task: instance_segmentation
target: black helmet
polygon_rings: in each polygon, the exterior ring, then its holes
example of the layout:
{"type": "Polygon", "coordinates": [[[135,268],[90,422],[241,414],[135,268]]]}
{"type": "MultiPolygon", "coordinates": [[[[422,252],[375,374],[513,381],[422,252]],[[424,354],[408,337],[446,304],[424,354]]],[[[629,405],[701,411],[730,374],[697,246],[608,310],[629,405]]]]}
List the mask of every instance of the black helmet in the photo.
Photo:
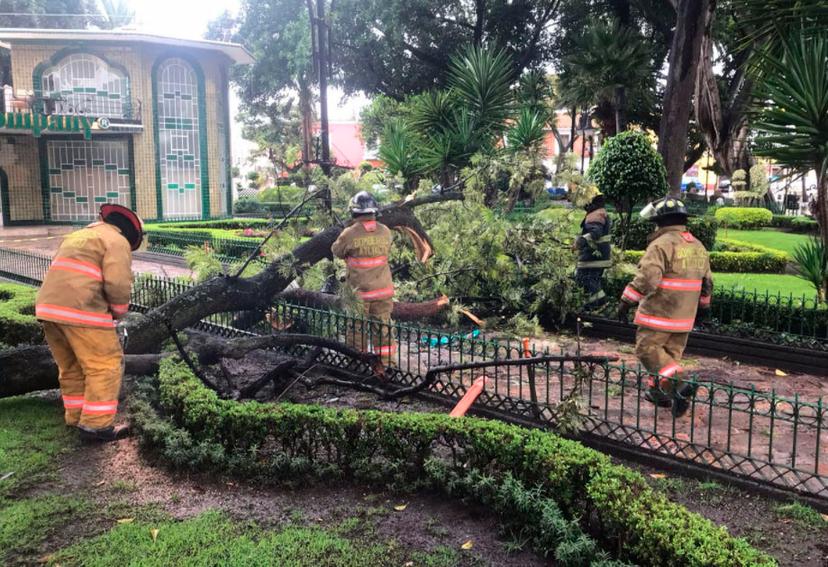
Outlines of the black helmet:
{"type": "Polygon", "coordinates": [[[353,215],[361,215],[376,214],[378,211],[378,205],[376,200],[371,194],[366,191],[361,191],[352,197],[350,204],[350,210],[353,215]]]}
{"type": "Polygon", "coordinates": [[[125,238],[129,241],[131,249],[135,252],[141,246],[144,237],[143,224],[142,220],[135,212],[128,208],[121,205],[108,203],[101,206],[100,211],[101,219],[106,223],[117,227],[125,238]]]}
{"type": "Polygon", "coordinates": [[[653,222],[657,222],[668,217],[684,217],[685,219],[691,216],[682,200],[672,197],[666,197],[649,203],[641,212],[640,216],[645,219],[653,222]]]}
{"type": "Polygon", "coordinates": [[[583,207],[587,212],[591,212],[601,208],[605,207],[606,203],[605,196],[601,193],[596,194],[588,204],[583,207]]]}

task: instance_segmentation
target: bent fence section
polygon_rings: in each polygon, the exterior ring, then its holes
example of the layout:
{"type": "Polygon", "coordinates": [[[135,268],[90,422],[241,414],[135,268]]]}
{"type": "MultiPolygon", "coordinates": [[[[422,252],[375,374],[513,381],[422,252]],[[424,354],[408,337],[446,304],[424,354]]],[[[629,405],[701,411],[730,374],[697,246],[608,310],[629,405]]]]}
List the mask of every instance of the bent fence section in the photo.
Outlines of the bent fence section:
{"type": "MultiPolygon", "coordinates": [[[[227,336],[265,334],[284,329],[341,340],[355,341],[369,349],[379,335],[390,335],[396,344],[394,381],[404,385],[418,383],[431,370],[455,364],[487,363],[473,368],[439,371],[429,391],[448,400],[459,400],[478,377],[486,377],[485,388],[475,405],[502,416],[543,426],[554,425],[562,401],[573,404],[579,416],[578,430],[619,444],[808,495],[828,500],[828,409],[822,399],[805,399],[707,381],[697,381],[699,390],[688,414],[680,418],[643,400],[648,375],[642,369],[607,363],[582,363],[562,361],[520,365],[500,365],[499,361],[559,354],[524,346],[520,342],[490,340],[397,324],[387,325],[338,312],[280,303],[268,313],[257,311],[213,314],[196,326],[202,330],[227,336]]],[[[51,261],[47,256],[0,249],[0,277],[38,286],[51,261]]],[[[191,288],[191,283],[144,276],[135,280],[131,309],[144,312],[191,288]]],[[[330,351],[322,356],[321,362],[360,373],[370,380],[369,368],[330,351]]]]}

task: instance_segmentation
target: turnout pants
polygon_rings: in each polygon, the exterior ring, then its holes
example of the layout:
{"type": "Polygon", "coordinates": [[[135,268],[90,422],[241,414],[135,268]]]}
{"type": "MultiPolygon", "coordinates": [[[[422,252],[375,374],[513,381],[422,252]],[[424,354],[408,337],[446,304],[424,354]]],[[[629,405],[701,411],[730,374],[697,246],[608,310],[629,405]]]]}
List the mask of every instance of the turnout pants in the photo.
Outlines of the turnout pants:
{"type": "Polygon", "coordinates": [[[70,326],[44,321],[43,326],[46,340],[59,369],[59,380],[65,411],[65,420],[68,425],[94,430],[103,429],[113,425],[117,409],[123,369],[123,352],[115,329],[101,329],[70,326]]]}
{"type": "Polygon", "coordinates": [[[636,355],[641,363],[650,373],[648,386],[652,391],[657,389],[667,394],[672,393],[674,384],[677,388],[684,371],[680,364],[681,359],[689,337],[689,333],[673,333],[653,330],[648,328],[638,326],[636,340],[636,355]],[[668,378],[678,377],[675,381],[668,378]]]}
{"type": "Polygon", "coordinates": [[[602,286],[602,279],[604,268],[578,268],[576,271],[576,283],[586,292],[587,296],[586,301],[583,307],[586,309],[596,307],[606,302],[606,296],[602,286]]]}
{"type": "Polygon", "coordinates": [[[362,321],[358,319],[347,322],[346,333],[346,344],[351,347],[364,352],[372,352],[379,355],[385,366],[392,364],[395,358],[395,347],[391,324],[391,315],[393,308],[393,298],[374,301],[362,301],[362,316],[373,321],[362,321]]]}

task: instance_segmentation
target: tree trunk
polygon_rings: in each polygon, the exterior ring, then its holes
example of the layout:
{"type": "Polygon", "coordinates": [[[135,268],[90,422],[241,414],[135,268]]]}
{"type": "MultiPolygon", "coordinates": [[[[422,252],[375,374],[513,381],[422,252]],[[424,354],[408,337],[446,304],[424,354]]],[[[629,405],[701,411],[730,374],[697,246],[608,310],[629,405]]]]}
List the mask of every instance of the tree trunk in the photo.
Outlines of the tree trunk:
{"type": "MultiPolygon", "coordinates": [[[[330,247],[345,227],[337,224],[322,231],[290,252],[278,258],[256,276],[245,278],[221,276],[210,279],[175,297],[166,303],[144,315],[132,317],[124,323],[130,336],[126,351],[128,355],[152,353],[169,337],[168,325],[177,330],[182,330],[215,313],[236,311],[263,310],[270,306],[273,297],[281,293],[298,276],[318,262],[330,256],[330,247]]],[[[0,397],[54,387],[56,383],[56,369],[47,346],[37,346],[0,353],[0,397]]],[[[404,227],[416,233],[432,249],[433,245],[413,211],[417,206],[463,199],[462,194],[451,192],[437,195],[432,195],[381,208],[380,214],[382,222],[390,228],[404,227]]]]}
{"type": "Polygon", "coordinates": [[[747,110],[752,90],[752,83],[743,70],[738,71],[729,87],[728,106],[723,107],[718,83],[715,76],[713,66],[713,41],[708,32],[703,39],[695,89],[695,116],[698,127],[719,168],[721,175],[729,179],[738,168],[748,171],[753,164],[753,159],[747,141],[749,132],[747,116],[747,110]]]}
{"type": "Polygon", "coordinates": [[[626,113],[626,90],[624,86],[615,86],[615,116],[616,134],[624,132],[627,126],[626,113]]]}
{"type": "Polygon", "coordinates": [[[660,127],[658,149],[663,158],[667,173],[667,180],[670,194],[679,195],[687,144],[692,95],[696,84],[697,70],[704,36],[709,36],[715,0],[679,0],[677,7],[677,23],[669,58],[669,68],[665,93],[663,113],[660,127]]]}

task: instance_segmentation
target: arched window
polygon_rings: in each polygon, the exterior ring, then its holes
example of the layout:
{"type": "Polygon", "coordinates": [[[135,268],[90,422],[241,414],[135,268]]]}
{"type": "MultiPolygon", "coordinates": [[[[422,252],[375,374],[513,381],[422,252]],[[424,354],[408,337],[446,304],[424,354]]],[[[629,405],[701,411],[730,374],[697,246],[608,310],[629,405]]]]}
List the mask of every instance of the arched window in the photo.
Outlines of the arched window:
{"type": "Polygon", "coordinates": [[[129,93],[129,80],[126,74],[108,64],[103,60],[93,55],[85,53],[75,53],[65,56],[44,72],[41,77],[41,87],[44,98],[53,106],[47,110],[55,114],[75,114],[114,118],[130,118],[131,113],[129,93]]]}
{"type": "Polygon", "coordinates": [[[202,193],[201,178],[202,160],[200,138],[201,130],[204,126],[199,120],[199,93],[197,77],[193,67],[185,60],[178,58],[165,59],[158,67],[156,74],[156,96],[157,110],[158,154],[163,212],[165,218],[188,217],[200,217],[202,213],[202,193]]]}

